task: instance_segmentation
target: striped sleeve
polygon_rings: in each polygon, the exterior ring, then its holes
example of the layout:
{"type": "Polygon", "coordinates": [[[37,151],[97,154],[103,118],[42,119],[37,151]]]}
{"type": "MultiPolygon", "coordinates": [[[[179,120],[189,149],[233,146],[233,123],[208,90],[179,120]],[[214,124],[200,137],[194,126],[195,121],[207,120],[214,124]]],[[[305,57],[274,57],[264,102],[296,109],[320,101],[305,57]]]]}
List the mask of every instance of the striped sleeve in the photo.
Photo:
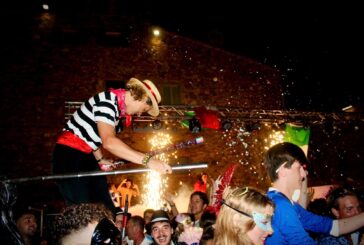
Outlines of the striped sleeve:
{"type": "Polygon", "coordinates": [[[65,129],[70,131],[77,135],[89,145],[94,150],[98,148],[102,143],[98,133],[97,126],[97,122],[103,122],[111,125],[116,126],[118,122],[117,115],[118,117],[118,111],[114,95],[113,97],[110,92],[102,92],[92,97],[81,106],[73,115],[70,120],[66,123],[65,129]]]}
{"type": "Polygon", "coordinates": [[[107,92],[103,93],[101,93],[93,97],[94,101],[93,111],[94,119],[95,122],[103,122],[109,124],[113,126],[116,126],[117,108],[115,105],[115,100],[114,102],[111,98],[111,94],[107,92]]]}

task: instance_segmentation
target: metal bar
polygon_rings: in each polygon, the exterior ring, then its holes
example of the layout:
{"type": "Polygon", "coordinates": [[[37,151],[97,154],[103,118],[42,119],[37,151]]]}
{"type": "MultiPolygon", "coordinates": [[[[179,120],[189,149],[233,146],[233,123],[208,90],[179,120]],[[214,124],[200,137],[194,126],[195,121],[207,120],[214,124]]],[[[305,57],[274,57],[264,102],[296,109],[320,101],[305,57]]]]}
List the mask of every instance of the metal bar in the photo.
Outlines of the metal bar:
{"type": "MultiPolygon", "coordinates": [[[[72,174],[50,175],[46,176],[26,177],[22,178],[14,179],[3,180],[2,182],[7,183],[18,183],[31,181],[44,180],[64,179],[69,178],[77,178],[95,176],[100,176],[115,175],[124,174],[141,173],[153,171],[151,169],[147,168],[140,168],[138,169],[117,170],[108,172],[100,171],[93,171],[77,173],[72,174]]],[[[178,170],[184,170],[188,169],[188,170],[192,169],[207,168],[209,164],[205,163],[196,163],[192,164],[182,164],[175,166],[171,166],[171,167],[173,171],[178,170]]]]}
{"type": "MultiPolygon", "coordinates": [[[[230,119],[238,119],[246,121],[251,121],[255,120],[257,121],[274,122],[278,120],[292,121],[301,120],[314,122],[318,122],[327,120],[331,121],[340,122],[350,121],[357,122],[364,122],[364,114],[359,112],[335,112],[331,113],[325,112],[300,111],[290,110],[274,110],[254,109],[235,107],[214,107],[215,109],[222,117],[230,119]]],[[[140,117],[133,117],[134,121],[137,122],[153,121],[157,119],[162,120],[183,120],[191,118],[186,116],[186,112],[193,110],[200,106],[174,105],[165,105],[160,107],[160,111],[161,113],[159,117],[155,117],[144,115],[140,117]]],[[[65,104],[65,119],[69,119],[73,113],[75,109],[81,106],[82,102],[66,101],[65,104]]]]}

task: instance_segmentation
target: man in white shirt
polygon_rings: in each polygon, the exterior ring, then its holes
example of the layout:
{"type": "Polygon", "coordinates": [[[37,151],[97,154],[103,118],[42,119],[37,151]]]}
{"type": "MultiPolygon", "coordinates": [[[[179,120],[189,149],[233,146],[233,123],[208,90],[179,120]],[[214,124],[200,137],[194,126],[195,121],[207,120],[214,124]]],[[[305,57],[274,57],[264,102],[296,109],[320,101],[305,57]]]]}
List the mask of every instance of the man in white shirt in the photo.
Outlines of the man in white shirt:
{"type": "Polygon", "coordinates": [[[128,221],[126,226],[126,230],[127,236],[125,240],[128,245],[148,245],[153,243],[153,241],[147,237],[144,233],[144,229],[145,223],[144,218],[136,215],[137,216],[132,216],[128,221]]]}
{"type": "MultiPolygon", "coordinates": [[[[327,202],[331,212],[333,216],[337,219],[348,218],[359,214],[362,212],[359,200],[356,194],[352,191],[346,188],[338,187],[330,192],[327,197],[327,202]]],[[[317,242],[321,245],[332,244],[348,244],[357,245],[359,244],[360,234],[361,232],[357,231],[349,234],[336,237],[329,235],[319,237],[317,242]]]]}

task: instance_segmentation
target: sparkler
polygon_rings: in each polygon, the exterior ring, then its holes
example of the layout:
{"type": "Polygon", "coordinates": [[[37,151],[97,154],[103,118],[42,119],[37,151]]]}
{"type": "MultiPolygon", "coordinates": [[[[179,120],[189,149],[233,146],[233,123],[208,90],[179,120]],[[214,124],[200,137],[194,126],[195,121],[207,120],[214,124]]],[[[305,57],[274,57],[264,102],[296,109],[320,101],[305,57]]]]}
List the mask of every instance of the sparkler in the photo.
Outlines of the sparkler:
{"type": "MultiPolygon", "coordinates": [[[[160,149],[149,151],[148,153],[152,156],[158,155],[166,153],[173,151],[190,147],[194,145],[202,144],[204,141],[203,136],[173,144],[167,145],[167,146],[160,149]]],[[[107,165],[105,164],[99,163],[100,168],[104,171],[108,171],[111,170],[111,165],[107,165]]],[[[114,162],[114,167],[118,167],[124,165],[125,163],[124,161],[120,160],[114,162]]],[[[167,143],[165,142],[170,139],[168,139],[164,142],[160,142],[154,143],[160,146],[162,143],[162,145],[167,143]]],[[[160,157],[160,160],[164,161],[163,157],[164,156],[160,157]]]]}
{"type": "MultiPolygon", "coordinates": [[[[165,180],[162,180],[161,175],[155,171],[150,171],[146,176],[146,183],[144,186],[146,191],[143,196],[143,200],[146,205],[151,208],[156,209],[160,209],[162,202],[161,197],[164,192],[166,184],[165,180]]],[[[151,145],[151,151],[155,150],[154,153],[149,152],[150,155],[154,156],[158,159],[165,162],[169,162],[170,155],[174,155],[174,152],[169,154],[167,152],[172,151],[170,150],[161,151],[160,149],[165,149],[171,146],[171,135],[163,133],[159,133],[149,140],[149,142],[151,145]],[[159,154],[156,153],[156,149],[159,149],[159,154]]]]}
{"type": "MultiPolygon", "coordinates": [[[[152,145],[152,151],[149,152],[150,155],[155,156],[160,160],[168,162],[168,153],[195,145],[203,143],[203,138],[199,137],[185,141],[174,144],[171,144],[171,137],[167,134],[160,133],[150,140],[150,142],[152,145]]],[[[162,204],[161,195],[162,197],[166,187],[166,182],[162,180],[160,174],[156,172],[151,172],[146,176],[147,183],[144,187],[148,190],[145,192],[144,201],[148,207],[155,209],[161,208],[162,204]]]]}

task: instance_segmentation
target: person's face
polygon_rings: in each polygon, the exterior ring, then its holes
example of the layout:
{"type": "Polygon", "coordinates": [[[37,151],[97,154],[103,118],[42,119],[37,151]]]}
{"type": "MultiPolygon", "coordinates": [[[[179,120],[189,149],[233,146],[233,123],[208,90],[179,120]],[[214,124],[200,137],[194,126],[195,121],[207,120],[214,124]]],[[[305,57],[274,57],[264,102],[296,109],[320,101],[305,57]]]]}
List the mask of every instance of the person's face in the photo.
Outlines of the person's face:
{"type": "Polygon", "coordinates": [[[338,199],[339,205],[339,210],[333,209],[333,212],[336,217],[341,219],[342,218],[348,218],[356,215],[361,213],[362,211],[359,202],[358,198],[354,196],[346,196],[338,199]]]}
{"type": "Polygon", "coordinates": [[[291,166],[291,168],[284,168],[284,170],[288,172],[286,172],[288,180],[288,184],[290,188],[290,189],[294,190],[297,189],[301,189],[302,183],[305,177],[306,179],[307,175],[307,174],[302,165],[297,161],[295,161],[291,166]]]}
{"type": "Polygon", "coordinates": [[[171,241],[171,237],[173,233],[173,230],[171,226],[168,222],[155,222],[157,223],[153,223],[151,227],[151,235],[155,241],[157,245],[165,245],[170,244],[171,241]]]}
{"type": "Polygon", "coordinates": [[[121,214],[117,215],[116,214],[115,221],[115,226],[121,231],[122,229],[123,215],[119,215],[121,214]]]}
{"type": "Polygon", "coordinates": [[[126,231],[127,235],[130,240],[135,240],[136,235],[137,231],[137,227],[130,221],[128,221],[126,227],[126,231]]]}
{"type": "Polygon", "coordinates": [[[265,208],[264,213],[265,217],[261,219],[258,221],[262,224],[257,225],[257,221],[253,221],[256,223],[253,229],[247,232],[248,237],[253,241],[254,245],[263,245],[264,243],[266,238],[274,232],[270,229],[271,227],[269,223],[271,222],[271,217],[273,214],[273,208],[269,205],[268,204],[265,208]],[[262,226],[263,227],[265,228],[263,230],[262,226]]]}
{"type": "Polygon", "coordinates": [[[129,188],[131,187],[131,182],[129,181],[126,182],[126,187],[129,188]]]}
{"type": "Polygon", "coordinates": [[[17,224],[16,223],[19,233],[23,236],[34,236],[37,230],[37,225],[35,217],[33,214],[24,214],[18,219],[17,224]]]}
{"type": "Polygon", "coordinates": [[[153,213],[149,212],[147,212],[146,214],[145,212],[144,219],[146,224],[150,223],[151,219],[152,219],[153,213]]]}
{"type": "Polygon", "coordinates": [[[138,100],[134,100],[134,98],[133,97],[131,104],[130,102],[126,108],[126,110],[127,114],[132,115],[137,115],[139,116],[143,113],[147,112],[152,109],[152,106],[148,105],[146,102],[147,99],[145,97],[144,99],[140,101],[138,100]]]}
{"type": "Polygon", "coordinates": [[[190,207],[191,213],[195,215],[200,214],[202,214],[204,210],[207,205],[203,203],[203,200],[197,195],[193,195],[190,200],[190,207]]]}

